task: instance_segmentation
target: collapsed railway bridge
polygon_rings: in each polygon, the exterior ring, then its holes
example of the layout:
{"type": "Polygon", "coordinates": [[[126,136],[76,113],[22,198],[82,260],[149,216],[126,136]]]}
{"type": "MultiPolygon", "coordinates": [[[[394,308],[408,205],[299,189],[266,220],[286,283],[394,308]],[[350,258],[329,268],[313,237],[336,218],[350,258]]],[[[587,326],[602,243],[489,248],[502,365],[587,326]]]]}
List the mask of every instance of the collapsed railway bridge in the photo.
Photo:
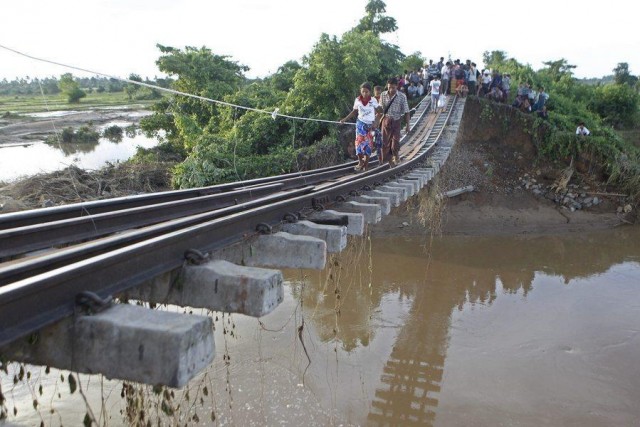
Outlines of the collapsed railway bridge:
{"type": "Polygon", "coordinates": [[[400,164],[392,168],[373,160],[368,171],[353,174],[354,162],[308,171],[200,188],[173,191],[82,203],[0,215],[0,355],[5,359],[86,373],[100,373],[113,378],[181,388],[211,362],[215,354],[211,317],[156,310],[124,302],[131,300],[198,308],[260,317],[274,310],[283,299],[283,278],[279,268],[324,269],[328,253],[341,252],[347,245],[347,235],[363,235],[366,226],[375,223],[421,189],[441,170],[452,148],[439,141],[453,114],[460,117],[465,101],[449,95],[446,107],[438,114],[429,114],[430,104],[426,98],[414,109],[409,132],[401,139],[400,164]]]}

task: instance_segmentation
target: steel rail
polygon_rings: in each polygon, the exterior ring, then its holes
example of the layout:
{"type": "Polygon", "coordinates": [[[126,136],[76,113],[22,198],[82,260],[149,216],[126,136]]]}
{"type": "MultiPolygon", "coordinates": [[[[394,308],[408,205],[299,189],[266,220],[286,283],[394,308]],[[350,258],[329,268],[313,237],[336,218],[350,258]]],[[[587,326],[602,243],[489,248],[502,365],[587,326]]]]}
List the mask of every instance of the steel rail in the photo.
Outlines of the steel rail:
{"type": "Polygon", "coordinates": [[[27,258],[12,263],[0,264],[0,288],[14,282],[58,268],[75,262],[148,239],[208,221],[286,199],[295,196],[310,193],[314,187],[310,186],[302,189],[291,190],[285,193],[272,194],[250,201],[216,210],[188,216],[113,235],[108,237],[61,249],[40,255],[27,258]]]}
{"type": "MultiPolygon", "coordinates": [[[[304,179],[319,176],[337,171],[348,171],[354,166],[355,162],[351,161],[345,163],[312,170],[295,172],[287,174],[221,184],[211,186],[152,193],[98,200],[30,210],[5,214],[0,214],[0,230],[22,227],[37,224],[104,213],[119,210],[123,210],[153,204],[157,204],[231,191],[283,181],[292,182],[300,182],[305,186],[304,179]]],[[[424,110],[431,104],[426,96],[412,111],[424,110]]],[[[377,163],[377,159],[373,158],[370,163],[373,167],[377,163]]]]}
{"type": "MultiPolygon", "coordinates": [[[[19,255],[32,251],[59,245],[65,245],[133,228],[142,227],[184,216],[191,215],[211,209],[218,209],[245,200],[266,195],[270,188],[272,192],[302,187],[345,176],[351,168],[350,164],[312,170],[302,174],[290,174],[232,184],[241,186],[241,190],[227,184],[195,190],[189,194],[198,196],[185,198],[187,191],[170,192],[158,195],[152,194],[149,200],[155,203],[135,206],[144,200],[138,197],[117,199],[113,205],[104,200],[67,207],[57,207],[1,216],[5,226],[13,226],[0,231],[0,259],[19,255]],[[77,212],[85,212],[89,214],[77,216],[77,212]]],[[[412,120],[411,130],[415,129],[431,103],[427,102],[419,104],[412,120]]],[[[374,159],[370,165],[377,166],[378,160],[374,159]]],[[[400,143],[404,144],[407,134],[400,143]]]]}
{"type": "Polygon", "coordinates": [[[287,180],[292,183],[296,178],[300,181],[315,175],[323,174],[344,169],[347,170],[353,167],[354,162],[342,164],[319,169],[261,178],[206,187],[159,192],[92,201],[4,214],[0,215],[0,230],[21,227],[36,224],[44,223],[126,209],[199,197],[269,184],[280,181],[287,180]]]}
{"type": "MultiPolygon", "coordinates": [[[[380,167],[356,176],[352,180],[321,190],[309,192],[303,189],[295,198],[283,192],[285,199],[266,205],[249,208],[237,205],[238,211],[225,216],[185,227],[68,264],[8,284],[0,288],[0,325],[4,325],[0,332],[0,346],[33,332],[73,313],[75,295],[83,291],[91,291],[103,296],[116,294],[176,268],[182,264],[185,252],[189,249],[196,248],[202,251],[209,251],[227,246],[254,232],[257,223],[279,224],[288,213],[311,209],[326,200],[333,201],[353,190],[373,185],[416,166],[422,162],[435,145],[431,144],[429,148],[419,153],[416,157],[393,168],[380,167]]],[[[450,104],[447,119],[451,113],[454,103],[450,104]]]]}
{"type": "Polygon", "coordinates": [[[217,210],[282,190],[283,184],[279,183],[250,189],[233,191],[194,198],[143,206],[110,212],[37,224],[4,230],[0,230],[0,258],[12,256],[35,250],[53,247],[57,245],[74,243],[89,239],[94,239],[115,232],[171,220],[182,216],[217,210]]]}
{"type": "Polygon", "coordinates": [[[90,215],[0,230],[0,259],[25,253],[31,251],[103,236],[107,234],[133,228],[141,227],[210,210],[218,209],[268,194],[291,189],[305,187],[343,176],[345,172],[339,168],[299,177],[295,177],[257,186],[199,197],[153,204],[90,215]]]}

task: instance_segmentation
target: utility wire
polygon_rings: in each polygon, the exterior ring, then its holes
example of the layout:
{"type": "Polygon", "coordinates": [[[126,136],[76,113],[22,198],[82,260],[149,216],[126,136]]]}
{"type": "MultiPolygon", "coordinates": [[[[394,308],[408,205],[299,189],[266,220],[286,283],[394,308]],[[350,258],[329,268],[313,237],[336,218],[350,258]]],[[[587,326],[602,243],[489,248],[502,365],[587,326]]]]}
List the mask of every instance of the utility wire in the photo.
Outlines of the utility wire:
{"type": "Polygon", "coordinates": [[[201,96],[179,91],[129,79],[123,78],[70,65],[33,56],[0,44],[1,48],[16,54],[33,60],[47,63],[71,69],[105,77],[118,80],[124,82],[154,89],[176,95],[186,96],[204,101],[226,106],[271,115],[274,120],[278,117],[304,121],[310,121],[335,124],[340,124],[355,125],[355,123],[343,123],[336,121],[302,117],[280,114],[278,107],[273,111],[263,110],[234,104],[201,96]]]}

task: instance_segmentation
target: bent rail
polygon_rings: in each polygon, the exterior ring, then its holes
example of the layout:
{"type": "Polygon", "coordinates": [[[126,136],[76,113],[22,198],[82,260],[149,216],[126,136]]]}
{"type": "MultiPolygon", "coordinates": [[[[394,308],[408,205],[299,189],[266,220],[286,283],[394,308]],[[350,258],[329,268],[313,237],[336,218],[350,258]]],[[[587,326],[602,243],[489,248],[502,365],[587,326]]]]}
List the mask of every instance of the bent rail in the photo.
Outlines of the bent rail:
{"type": "MultiPolygon", "coordinates": [[[[392,169],[385,165],[337,182],[320,181],[315,185],[268,194],[269,188],[265,185],[263,197],[242,203],[167,221],[38,257],[15,261],[0,269],[0,347],[74,313],[75,296],[84,291],[91,291],[102,297],[119,293],[183,265],[185,252],[194,249],[204,252],[220,249],[255,233],[258,224],[265,223],[272,226],[282,223],[284,218],[293,214],[297,217],[322,205],[328,205],[347,197],[349,193],[381,185],[384,181],[408,171],[422,164],[435,146],[455,105],[455,97],[450,97],[446,113],[439,116],[433,128],[428,130],[417,127],[426,112],[426,103],[413,122],[411,132],[404,137],[406,144],[415,133],[420,138],[401,164],[392,169]]],[[[339,170],[343,179],[346,175],[345,165],[315,173],[327,177],[339,170]]],[[[271,185],[282,188],[274,178],[271,185]]],[[[304,177],[314,175],[314,171],[310,171],[304,177]]],[[[288,176],[285,180],[302,178],[288,176]]]]}

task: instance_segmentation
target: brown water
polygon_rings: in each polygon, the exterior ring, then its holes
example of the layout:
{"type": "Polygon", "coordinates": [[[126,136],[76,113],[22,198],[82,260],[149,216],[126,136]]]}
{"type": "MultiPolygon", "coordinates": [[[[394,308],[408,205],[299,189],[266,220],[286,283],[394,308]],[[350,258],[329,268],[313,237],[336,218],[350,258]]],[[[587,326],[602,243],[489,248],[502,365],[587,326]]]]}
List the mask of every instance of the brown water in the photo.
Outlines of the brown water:
{"type": "MultiPolygon", "coordinates": [[[[259,320],[238,315],[216,317],[217,359],[206,374],[190,383],[188,397],[184,391],[173,399],[175,414],[169,418],[161,412],[161,398],[146,389],[147,418],[169,424],[211,425],[212,411],[220,425],[370,425],[465,426],[472,425],[565,426],[640,425],[640,227],[593,234],[552,237],[446,237],[438,239],[359,238],[351,241],[347,251],[333,258],[325,272],[289,271],[286,300],[275,312],[259,320]]],[[[37,388],[14,387],[3,377],[3,389],[11,407],[16,401],[20,415],[10,420],[26,424],[59,424],[61,416],[67,425],[78,425],[85,413],[83,401],[53,374],[43,376],[45,399],[39,416],[30,406],[37,388]],[[55,410],[53,415],[47,412],[50,398],[55,410]],[[54,386],[63,391],[58,399],[54,386]]],[[[121,384],[83,375],[83,383],[95,415],[103,414],[109,425],[123,425],[121,384]]]]}

